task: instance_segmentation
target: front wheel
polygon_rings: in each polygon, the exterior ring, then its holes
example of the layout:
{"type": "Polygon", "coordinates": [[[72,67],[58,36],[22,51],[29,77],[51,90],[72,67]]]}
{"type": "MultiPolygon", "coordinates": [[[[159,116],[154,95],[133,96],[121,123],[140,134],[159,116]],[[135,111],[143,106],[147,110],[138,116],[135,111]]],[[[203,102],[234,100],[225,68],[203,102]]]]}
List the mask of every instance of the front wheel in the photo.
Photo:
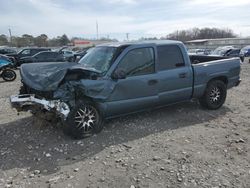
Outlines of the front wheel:
{"type": "Polygon", "coordinates": [[[88,137],[92,135],[101,131],[103,127],[103,120],[102,116],[96,106],[91,102],[77,102],[77,105],[72,109],[63,125],[63,129],[64,133],[73,137],[73,138],[80,139],[88,137]]]}
{"type": "Polygon", "coordinates": [[[10,69],[4,69],[2,73],[2,78],[6,81],[14,81],[16,79],[16,75],[15,71],[14,71],[10,69]]]}
{"type": "Polygon", "coordinates": [[[214,80],[210,82],[209,82],[206,89],[204,94],[199,100],[201,105],[206,108],[211,110],[215,110],[221,107],[224,103],[226,99],[227,92],[227,88],[225,83],[219,80],[214,80]]]}

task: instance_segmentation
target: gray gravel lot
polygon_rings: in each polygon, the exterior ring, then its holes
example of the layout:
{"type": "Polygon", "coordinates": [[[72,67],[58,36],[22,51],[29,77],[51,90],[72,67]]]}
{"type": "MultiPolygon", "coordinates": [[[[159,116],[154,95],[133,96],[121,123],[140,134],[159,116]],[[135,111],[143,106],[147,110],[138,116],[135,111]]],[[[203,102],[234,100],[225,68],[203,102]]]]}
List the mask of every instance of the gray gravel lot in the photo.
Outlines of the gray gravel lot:
{"type": "Polygon", "coordinates": [[[117,187],[121,188],[150,187],[215,187],[250,187],[250,64],[244,63],[242,67],[242,81],[241,85],[228,91],[228,95],[225,105],[217,111],[211,111],[202,109],[197,102],[189,102],[168,107],[149,112],[141,113],[108,121],[103,131],[99,134],[83,140],[74,140],[64,135],[58,125],[52,125],[33,117],[28,113],[17,114],[15,110],[11,109],[8,99],[9,95],[18,93],[20,83],[20,77],[14,82],[9,83],[0,81],[0,187],[56,187],[60,188],[67,187],[117,187]]]}

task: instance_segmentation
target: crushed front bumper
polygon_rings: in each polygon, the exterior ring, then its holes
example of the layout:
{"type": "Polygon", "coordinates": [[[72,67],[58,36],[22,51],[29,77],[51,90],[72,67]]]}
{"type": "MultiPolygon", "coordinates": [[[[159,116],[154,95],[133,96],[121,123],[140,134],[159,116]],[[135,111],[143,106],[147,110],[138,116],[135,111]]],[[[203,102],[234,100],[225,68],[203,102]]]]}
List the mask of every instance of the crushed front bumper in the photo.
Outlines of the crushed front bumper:
{"type": "Polygon", "coordinates": [[[19,111],[23,110],[25,108],[30,107],[30,110],[32,110],[32,106],[37,105],[43,109],[54,112],[53,111],[60,115],[63,119],[66,119],[70,111],[70,109],[68,105],[64,102],[62,102],[58,100],[52,100],[40,99],[36,98],[34,94],[26,94],[24,95],[14,95],[10,96],[10,102],[13,108],[15,108],[19,111]]]}

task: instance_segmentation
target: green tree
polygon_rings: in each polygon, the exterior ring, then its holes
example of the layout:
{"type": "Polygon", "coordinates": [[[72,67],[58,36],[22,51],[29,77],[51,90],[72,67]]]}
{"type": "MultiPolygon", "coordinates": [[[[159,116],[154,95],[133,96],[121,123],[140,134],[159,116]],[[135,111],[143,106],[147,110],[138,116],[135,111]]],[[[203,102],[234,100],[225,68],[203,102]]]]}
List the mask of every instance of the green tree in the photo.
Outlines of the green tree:
{"type": "Polygon", "coordinates": [[[24,34],[23,36],[22,34],[22,42],[23,40],[22,46],[33,46],[34,44],[34,37],[33,36],[28,34],[24,34]]]}
{"type": "Polygon", "coordinates": [[[60,37],[59,41],[60,39],[60,45],[63,46],[68,45],[66,44],[70,43],[70,41],[67,36],[68,35],[64,34],[60,37]]]}
{"type": "Polygon", "coordinates": [[[8,45],[8,40],[6,35],[2,34],[1,36],[0,34],[0,45],[8,45]]]}
{"type": "Polygon", "coordinates": [[[44,47],[48,46],[48,42],[47,39],[48,39],[47,35],[43,34],[39,35],[41,36],[35,37],[34,42],[35,46],[42,47],[44,47]]]}

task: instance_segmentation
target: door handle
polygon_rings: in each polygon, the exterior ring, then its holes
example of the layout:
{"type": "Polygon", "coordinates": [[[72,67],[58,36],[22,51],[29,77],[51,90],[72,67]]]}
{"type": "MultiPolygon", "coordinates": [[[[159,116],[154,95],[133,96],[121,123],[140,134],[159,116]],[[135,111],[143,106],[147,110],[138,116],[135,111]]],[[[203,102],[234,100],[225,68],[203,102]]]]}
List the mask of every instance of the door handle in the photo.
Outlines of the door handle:
{"type": "Polygon", "coordinates": [[[187,74],[188,73],[180,73],[179,76],[179,78],[186,78],[187,74]]]}
{"type": "Polygon", "coordinates": [[[148,83],[148,85],[153,85],[158,83],[158,81],[154,79],[153,80],[149,80],[148,83]]]}

